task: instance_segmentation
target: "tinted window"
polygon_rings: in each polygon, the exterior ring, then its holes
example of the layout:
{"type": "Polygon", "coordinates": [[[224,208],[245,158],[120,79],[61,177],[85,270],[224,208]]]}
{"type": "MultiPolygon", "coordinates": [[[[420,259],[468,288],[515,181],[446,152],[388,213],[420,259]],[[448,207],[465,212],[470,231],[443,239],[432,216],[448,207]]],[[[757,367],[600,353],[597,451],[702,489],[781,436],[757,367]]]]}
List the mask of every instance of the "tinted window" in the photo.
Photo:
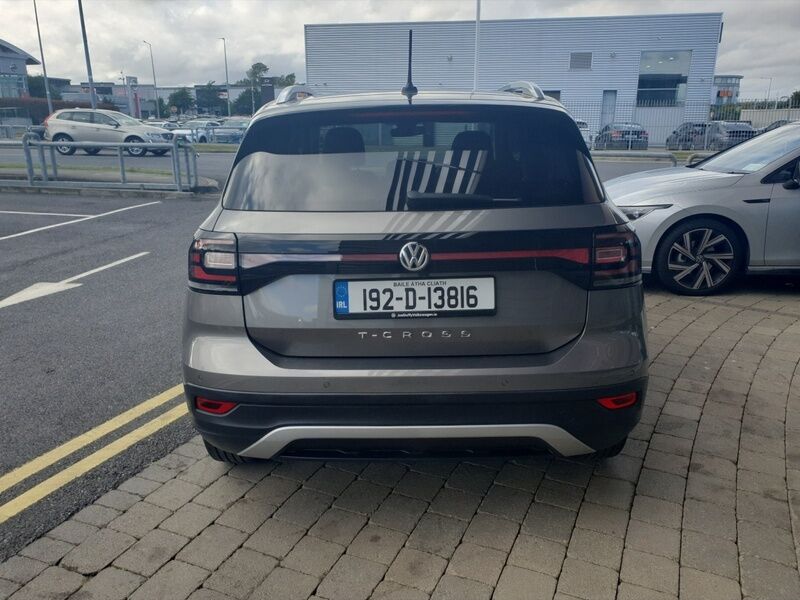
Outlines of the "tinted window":
{"type": "Polygon", "coordinates": [[[65,113],[60,113],[57,117],[57,119],[62,120],[72,120],[72,117],[73,113],[71,112],[63,112],[65,113]]]}
{"type": "Polygon", "coordinates": [[[87,123],[91,122],[91,113],[87,112],[73,112],[70,120],[78,122],[87,123]]]}
{"type": "Polygon", "coordinates": [[[508,207],[567,205],[602,202],[602,193],[584,143],[574,122],[566,114],[553,110],[510,107],[417,106],[310,112],[262,119],[252,124],[241,146],[223,196],[223,205],[230,209],[281,211],[405,211],[422,196],[428,210],[459,195],[459,208],[480,207],[508,207]]]}

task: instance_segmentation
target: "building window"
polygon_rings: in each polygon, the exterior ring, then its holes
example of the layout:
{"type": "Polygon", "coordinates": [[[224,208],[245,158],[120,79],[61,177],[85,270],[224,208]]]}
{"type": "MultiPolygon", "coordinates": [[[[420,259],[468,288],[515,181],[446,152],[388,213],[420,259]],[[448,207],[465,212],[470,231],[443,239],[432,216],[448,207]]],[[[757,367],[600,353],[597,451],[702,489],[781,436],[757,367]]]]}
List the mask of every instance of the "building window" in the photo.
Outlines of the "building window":
{"type": "Polygon", "coordinates": [[[570,55],[570,63],[569,70],[590,70],[592,66],[592,52],[572,52],[570,55]]]}
{"type": "Polygon", "coordinates": [[[559,90],[543,90],[543,93],[547,96],[551,97],[556,100],[560,102],[561,100],[561,91],[559,90]]]}
{"type": "Polygon", "coordinates": [[[0,74],[0,98],[17,98],[26,95],[25,79],[19,75],[0,74]]]}
{"type": "Polygon", "coordinates": [[[691,50],[680,51],[642,51],[638,83],[637,102],[639,106],[657,105],[662,106],[671,106],[685,101],[687,83],[691,58],[691,50]]]}

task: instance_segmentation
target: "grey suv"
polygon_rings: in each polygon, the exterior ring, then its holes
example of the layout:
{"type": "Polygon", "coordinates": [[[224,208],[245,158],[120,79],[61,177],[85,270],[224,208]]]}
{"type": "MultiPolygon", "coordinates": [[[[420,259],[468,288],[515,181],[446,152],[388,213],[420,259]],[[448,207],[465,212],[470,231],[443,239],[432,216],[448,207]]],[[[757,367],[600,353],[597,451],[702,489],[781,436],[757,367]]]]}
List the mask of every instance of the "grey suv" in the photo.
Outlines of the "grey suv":
{"type": "Polygon", "coordinates": [[[531,86],[529,93],[420,93],[410,101],[399,92],[315,98],[264,107],[254,118],[242,141],[219,205],[197,231],[189,251],[183,363],[186,394],[195,423],[213,458],[232,462],[277,456],[355,458],[513,454],[549,450],[561,455],[617,454],[639,418],[646,388],[647,370],[639,242],[625,219],[607,199],[579,130],[563,107],[531,86]]]}

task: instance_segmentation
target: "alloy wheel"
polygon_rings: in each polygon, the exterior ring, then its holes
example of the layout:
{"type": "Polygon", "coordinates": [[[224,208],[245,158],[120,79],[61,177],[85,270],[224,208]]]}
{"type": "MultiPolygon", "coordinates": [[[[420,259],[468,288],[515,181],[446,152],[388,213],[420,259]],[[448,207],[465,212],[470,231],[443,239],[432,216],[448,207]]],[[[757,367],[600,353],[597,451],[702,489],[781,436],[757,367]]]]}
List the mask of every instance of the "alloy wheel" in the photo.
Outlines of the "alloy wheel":
{"type": "Polygon", "coordinates": [[[682,287],[692,290],[705,290],[717,287],[731,275],[735,258],[733,243],[726,235],[712,228],[704,227],[687,231],[671,245],[668,255],[668,268],[675,282],[682,287]]]}

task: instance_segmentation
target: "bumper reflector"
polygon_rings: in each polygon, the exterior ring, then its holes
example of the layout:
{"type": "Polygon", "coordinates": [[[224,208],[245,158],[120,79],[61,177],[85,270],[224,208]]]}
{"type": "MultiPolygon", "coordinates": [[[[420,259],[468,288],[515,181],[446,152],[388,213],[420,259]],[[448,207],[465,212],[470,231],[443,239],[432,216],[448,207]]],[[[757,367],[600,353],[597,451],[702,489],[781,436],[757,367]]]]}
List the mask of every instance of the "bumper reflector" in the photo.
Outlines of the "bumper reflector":
{"type": "Polygon", "coordinates": [[[597,401],[600,405],[610,410],[616,410],[626,408],[635,405],[638,400],[638,394],[634,392],[624,394],[615,396],[600,398],[597,401]]]}
{"type": "Polygon", "coordinates": [[[223,415],[228,413],[238,405],[234,402],[213,400],[201,397],[195,397],[195,405],[198,410],[205,413],[217,415],[223,415]]]}

